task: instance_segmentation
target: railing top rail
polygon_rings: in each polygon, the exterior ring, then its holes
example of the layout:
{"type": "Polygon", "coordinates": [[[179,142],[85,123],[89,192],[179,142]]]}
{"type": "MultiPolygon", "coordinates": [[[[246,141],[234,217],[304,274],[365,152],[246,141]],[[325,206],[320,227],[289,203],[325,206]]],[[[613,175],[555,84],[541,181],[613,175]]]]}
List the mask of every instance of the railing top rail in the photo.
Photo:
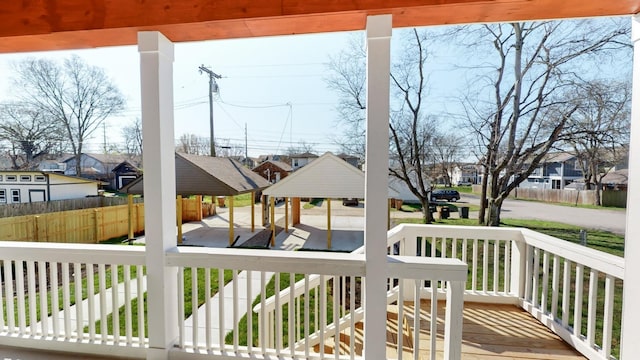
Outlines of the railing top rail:
{"type": "Polygon", "coordinates": [[[388,232],[389,239],[394,238],[399,239],[399,237],[434,237],[443,238],[466,239],[506,240],[518,241],[522,241],[523,239],[519,228],[506,228],[479,226],[433,225],[435,224],[401,224],[388,232]]]}
{"type": "Polygon", "coordinates": [[[115,245],[81,244],[47,243],[35,242],[22,242],[0,241],[0,260],[37,261],[50,261],[76,263],[112,264],[129,265],[145,265],[145,247],[141,246],[115,245]]]}
{"type": "Polygon", "coordinates": [[[307,274],[365,276],[365,256],[361,254],[321,252],[279,251],[246,249],[196,248],[177,247],[167,253],[167,266],[224,268],[229,269],[307,274]]]}
{"type": "Polygon", "coordinates": [[[593,249],[563,240],[528,229],[520,229],[527,244],[560,256],[566,259],[593,269],[613,276],[620,279],[624,279],[624,271],[625,265],[624,258],[593,249]]]}
{"type": "Polygon", "coordinates": [[[455,281],[465,281],[467,278],[468,265],[460,260],[456,259],[407,256],[387,256],[388,276],[394,278],[428,280],[455,281]]]}

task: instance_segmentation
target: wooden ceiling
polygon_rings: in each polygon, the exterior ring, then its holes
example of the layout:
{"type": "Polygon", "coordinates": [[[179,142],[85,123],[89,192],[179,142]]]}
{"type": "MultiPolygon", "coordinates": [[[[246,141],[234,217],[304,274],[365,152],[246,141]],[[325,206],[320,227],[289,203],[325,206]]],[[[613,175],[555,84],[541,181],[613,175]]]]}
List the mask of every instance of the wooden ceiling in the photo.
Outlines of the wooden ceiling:
{"type": "Polygon", "coordinates": [[[400,27],[485,22],[622,15],[634,14],[640,12],[640,0],[6,0],[0,2],[0,52],[16,52],[40,50],[66,49],[135,44],[139,30],[159,30],[174,42],[340,31],[365,29],[366,15],[393,14],[393,27],[400,27]]]}

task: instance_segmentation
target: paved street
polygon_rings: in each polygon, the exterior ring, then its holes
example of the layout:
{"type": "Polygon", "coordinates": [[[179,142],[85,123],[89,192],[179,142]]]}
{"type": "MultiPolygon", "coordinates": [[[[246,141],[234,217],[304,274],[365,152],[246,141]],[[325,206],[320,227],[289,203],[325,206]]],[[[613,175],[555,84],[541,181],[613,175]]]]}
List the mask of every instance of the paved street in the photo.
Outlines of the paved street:
{"type": "MultiPolygon", "coordinates": [[[[512,218],[513,219],[533,219],[551,221],[575,225],[580,227],[598,229],[610,231],[621,235],[625,234],[626,214],[625,210],[596,209],[592,209],[550,204],[532,201],[506,199],[503,205],[501,215],[502,219],[512,218]]],[[[460,202],[465,202],[479,205],[480,197],[476,195],[462,194],[462,198],[460,202]]],[[[470,217],[476,215],[477,214],[470,214],[470,217]]]]}

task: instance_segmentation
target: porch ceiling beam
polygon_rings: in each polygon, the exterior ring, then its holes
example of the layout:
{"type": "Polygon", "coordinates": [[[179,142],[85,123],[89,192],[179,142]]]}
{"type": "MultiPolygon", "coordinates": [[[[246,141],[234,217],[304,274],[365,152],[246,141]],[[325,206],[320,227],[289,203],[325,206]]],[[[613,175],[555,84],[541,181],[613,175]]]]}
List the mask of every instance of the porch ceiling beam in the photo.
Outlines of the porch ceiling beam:
{"type": "Polygon", "coordinates": [[[560,3],[556,0],[397,0],[392,2],[384,0],[263,0],[259,1],[239,0],[165,0],[143,1],[119,0],[96,0],[89,2],[85,0],[37,0],[33,1],[0,1],[0,52],[13,52],[80,48],[136,44],[138,31],[145,30],[161,31],[172,42],[341,31],[364,30],[367,15],[393,14],[393,27],[560,18],[623,15],[640,13],[640,0],[564,0],[560,3]]]}

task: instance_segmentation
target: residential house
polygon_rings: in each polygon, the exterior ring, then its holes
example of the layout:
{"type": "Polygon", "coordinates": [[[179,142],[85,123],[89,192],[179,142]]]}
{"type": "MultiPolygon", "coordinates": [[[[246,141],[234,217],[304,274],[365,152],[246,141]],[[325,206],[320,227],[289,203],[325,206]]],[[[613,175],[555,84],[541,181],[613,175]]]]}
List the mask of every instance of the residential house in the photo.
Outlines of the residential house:
{"type": "Polygon", "coordinates": [[[255,159],[256,163],[259,164],[269,160],[279,161],[287,163],[291,162],[290,161],[290,159],[288,155],[276,154],[271,154],[267,155],[259,155],[257,159],[255,159]]]}
{"type": "MultiPolygon", "coordinates": [[[[118,185],[113,170],[119,165],[125,161],[129,161],[129,163],[135,166],[139,166],[139,160],[129,155],[117,154],[81,154],[81,177],[91,179],[98,180],[107,183],[106,188],[112,190],[118,190],[118,185]]],[[[65,167],[64,175],[76,176],[76,156],[71,156],[64,161],[65,167]]]]}
{"type": "Polygon", "coordinates": [[[46,159],[41,161],[38,165],[38,170],[41,171],[55,173],[59,173],[64,174],[66,168],[66,164],[64,160],[68,159],[68,155],[61,159],[46,159]]]}
{"type": "Polygon", "coordinates": [[[583,176],[579,161],[575,155],[568,152],[555,152],[548,153],[529,177],[518,186],[524,188],[551,189],[563,189],[568,185],[575,181],[583,178],[583,176]]]}
{"type": "Polygon", "coordinates": [[[264,178],[271,183],[276,183],[282,179],[286,178],[290,174],[292,170],[291,166],[283,162],[274,160],[267,160],[253,168],[252,171],[253,171],[264,178]]]}
{"type": "Polygon", "coordinates": [[[134,165],[129,161],[124,161],[113,168],[112,172],[114,176],[113,181],[115,185],[115,189],[118,190],[137,178],[142,175],[142,170],[138,167],[134,165]]]}
{"type": "Polygon", "coordinates": [[[463,184],[470,185],[477,184],[481,183],[481,178],[482,166],[477,164],[469,163],[461,164],[454,166],[451,175],[451,183],[456,186],[463,184]]]}
{"type": "Polygon", "coordinates": [[[305,153],[298,154],[294,154],[289,156],[290,158],[292,170],[295,171],[300,168],[308,164],[319,157],[319,156],[309,152],[305,152],[305,153]]]}
{"type": "Polygon", "coordinates": [[[0,204],[24,203],[81,198],[89,196],[98,196],[98,182],[86,179],[54,173],[39,171],[22,171],[2,170],[0,173],[0,204]]]}
{"type": "Polygon", "coordinates": [[[357,168],[360,168],[360,160],[358,157],[350,155],[343,153],[341,153],[335,156],[342,159],[351,165],[357,168]]]}
{"type": "MultiPolygon", "coordinates": [[[[221,1],[214,11],[203,11],[203,1],[182,0],[179,6],[161,6],[149,1],[129,6],[126,0],[87,2],[59,0],[57,9],[46,2],[31,2],[23,6],[5,6],[0,27],[0,51],[9,52],[129,45],[137,38],[140,58],[146,170],[145,229],[146,247],[27,243],[0,243],[4,274],[0,338],[4,346],[78,353],[78,358],[94,355],[156,359],[226,359],[237,357],[309,359],[397,357],[461,359],[464,345],[474,352],[467,357],[517,357],[518,348],[538,358],[551,358],[558,348],[563,358],[573,358],[573,349],[592,359],[635,359],[640,352],[640,308],[634,305],[640,294],[640,224],[628,220],[624,258],[521,228],[405,225],[387,229],[387,194],[390,49],[393,26],[400,27],[626,15],[632,17],[632,45],[640,51],[640,1],[566,0],[562,3],[543,0],[481,1],[368,1],[364,2],[268,1],[257,10],[241,2],[221,1]],[[365,176],[365,245],[361,252],[343,254],[177,247],[176,242],[176,214],[173,124],[174,120],[173,94],[173,42],[365,29],[367,55],[366,107],[367,169],[365,176]],[[246,283],[262,285],[258,325],[247,317],[247,330],[257,325],[259,343],[239,344],[238,326],[226,340],[226,320],[238,320],[237,309],[246,306],[251,313],[253,302],[234,296],[244,292],[234,280],[258,274],[258,278],[246,283]],[[216,269],[221,283],[232,272],[231,290],[219,294],[222,301],[205,301],[206,317],[194,312],[187,326],[182,311],[191,306],[182,299],[189,290],[197,307],[198,281],[210,282],[211,269],[216,269]],[[106,267],[124,271],[123,290],[106,292],[106,267]],[[117,308],[123,298],[125,318],[112,317],[124,327],[107,327],[107,308],[117,308]],[[75,284],[75,298],[46,283],[48,274],[54,283],[75,284]],[[283,277],[294,281],[298,274],[305,278],[284,293],[277,291],[283,277]],[[487,330],[489,335],[463,341],[463,329],[487,330]],[[313,295],[319,311],[310,323],[308,311],[301,317],[294,314],[307,309],[313,295]],[[275,298],[265,301],[266,285],[274,272],[275,298]],[[81,280],[83,269],[97,276],[96,287],[85,284],[81,280]],[[82,289],[86,286],[88,313],[78,306],[73,312],[69,303],[83,304],[82,289]],[[32,26],[13,19],[38,19],[41,26],[32,26]],[[46,314],[49,304],[53,315],[39,319],[36,313],[46,314]],[[33,271],[43,264],[53,271],[33,271]],[[561,336],[567,343],[554,346],[561,336]],[[223,307],[229,297],[234,306],[223,307]],[[100,319],[100,332],[93,320],[100,319]],[[394,256],[396,248],[403,256],[394,256]]],[[[640,172],[640,146],[631,149],[631,183],[640,172]]],[[[640,203],[631,201],[627,209],[628,219],[638,218],[640,203]]],[[[634,99],[632,129],[640,124],[634,99]]],[[[630,199],[640,198],[640,188],[630,188],[630,199]]],[[[634,72],[640,71],[640,59],[633,58],[634,72]]],[[[112,279],[118,280],[117,271],[111,271],[112,279]]]]}

